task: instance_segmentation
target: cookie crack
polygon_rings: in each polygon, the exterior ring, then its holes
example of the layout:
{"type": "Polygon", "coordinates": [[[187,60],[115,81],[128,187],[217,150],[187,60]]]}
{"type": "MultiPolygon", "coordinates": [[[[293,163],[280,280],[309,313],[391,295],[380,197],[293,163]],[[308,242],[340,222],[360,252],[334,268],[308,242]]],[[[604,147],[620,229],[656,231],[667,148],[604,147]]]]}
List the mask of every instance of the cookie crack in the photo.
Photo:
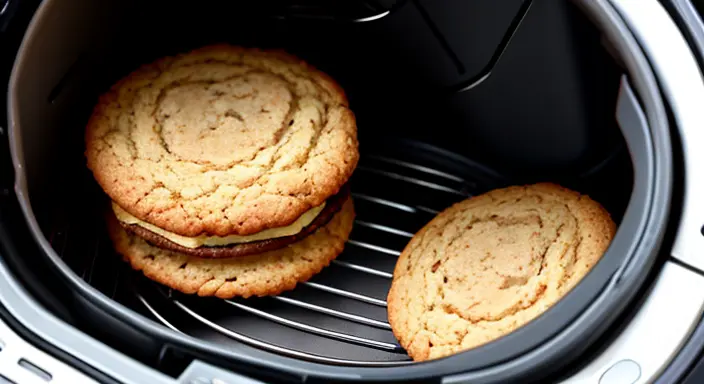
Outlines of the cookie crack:
{"type": "Polygon", "coordinates": [[[542,284],[538,286],[538,291],[534,298],[533,298],[523,305],[519,302],[508,308],[498,315],[492,316],[481,317],[477,319],[468,318],[452,304],[443,304],[443,308],[447,314],[455,315],[470,324],[487,323],[493,323],[501,321],[506,318],[517,314],[522,311],[535,305],[540,299],[544,297],[547,287],[546,285],[542,284]]]}
{"type": "MultiPolygon", "coordinates": [[[[577,238],[574,245],[574,259],[572,264],[575,265],[579,262],[580,258],[580,249],[583,239],[582,231],[581,230],[580,221],[570,208],[568,204],[563,204],[570,214],[570,216],[574,219],[575,225],[575,231],[577,234],[577,238]]],[[[571,269],[569,274],[570,275],[563,279],[558,282],[558,289],[563,287],[565,282],[571,279],[574,273],[573,269],[571,269]]]]}
{"type": "Polygon", "coordinates": [[[556,237],[540,256],[541,260],[542,259],[540,267],[536,274],[536,276],[540,276],[541,275],[544,268],[546,267],[547,263],[546,256],[547,254],[554,245],[558,242],[561,237],[565,224],[563,223],[557,228],[556,233],[556,237]]]}
{"type": "MultiPolygon", "coordinates": [[[[338,105],[348,107],[336,94],[333,84],[326,78],[317,78],[309,67],[295,67],[300,62],[278,57],[255,56],[250,60],[245,60],[246,52],[227,52],[223,55],[205,50],[196,54],[202,57],[219,55],[220,58],[205,57],[190,61],[187,53],[167,59],[163,59],[134,72],[112,88],[114,99],[106,99],[100,112],[108,116],[102,124],[104,128],[107,123],[110,130],[99,137],[95,136],[91,140],[104,142],[106,150],[93,150],[96,164],[102,161],[101,156],[118,157],[118,140],[125,140],[132,161],[119,159],[115,162],[121,165],[120,172],[130,174],[129,168],[140,162],[146,165],[134,179],[145,184],[133,192],[111,186],[103,186],[105,190],[111,190],[111,197],[142,220],[164,225],[162,216],[179,216],[180,220],[188,221],[191,228],[200,227],[207,233],[209,225],[201,215],[195,214],[196,200],[211,198],[222,185],[238,187],[227,195],[234,201],[244,194],[259,195],[251,192],[253,188],[266,186],[266,177],[271,175],[276,164],[285,157],[286,150],[293,138],[291,131],[298,127],[289,124],[293,117],[301,111],[300,100],[307,97],[316,98],[320,118],[312,123],[312,132],[307,146],[294,161],[288,162],[281,170],[305,166],[317,152],[323,135],[336,133],[326,128],[331,118],[331,108],[338,105]],[[187,161],[203,168],[195,171],[204,173],[211,171],[225,172],[237,166],[245,167],[252,176],[244,182],[215,181],[217,188],[186,198],[180,195],[182,181],[178,179],[163,179],[167,184],[158,193],[171,193],[175,201],[159,206],[158,213],[144,202],[158,189],[153,184],[164,169],[168,169],[172,163],[185,160],[180,157],[178,148],[166,133],[170,116],[161,116],[160,108],[169,92],[177,87],[191,85],[203,85],[208,93],[214,91],[210,87],[215,84],[238,79],[251,83],[259,73],[281,81],[280,87],[285,87],[291,95],[289,110],[279,129],[274,134],[274,144],[263,148],[251,148],[252,155],[223,165],[187,161]],[[234,72],[219,72],[227,75],[215,80],[195,79],[188,67],[196,68],[205,64],[237,65],[236,75],[228,76],[234,72]],[[267,154],[270,158],[261,165],[247,164],[262,155],[264,148],[271,148],[267,154]],[[142,135],[151,135],[152,147],[139,147],[144,143],[142,135]],[[157,149],[152,155],[145,150],[157,149]]],[[[298,193],[294,196],[280,191],[265,190],[266,195],[292,197],[300,201],[307,201],[313,192],[298,193]]],[[[238,99],[256,97],[260,90],[255,89],[251,92],[230,95],[229,90],[223,88],[226,94],[238,99]]],[[[245,120],[236,113],[225,114],[240,120],[245,120]]],[[[326,159],[328,165],[342,166],[326,159]]],[[[333,150],[324,149],[323,156],[333,150]]],[[[229,221],[229,217],[225,214],[224,221],[229,221]]]]}
{"type": "MultiPolygon", "coordinates": [[[[476,324],[482,322],[487,322],[492,323],[500,321],[505,318],[514,315],[531,307],[543,297],[547,287],[542,283],[538,288],[539,290],[533,299],[525,303],[519,302],[496,316],[492,317],[483,317],[475,319],[465,315],[450,303],[444,303],[445,291],[445,284],[438,284],[438,291],[439,303],[433,304],[435,307],[439,306],[445,314],[454,315],[470,324],[476,324]]],[[[523,223],[525,218],[509,217],[505,217],[499,218],[496,214],[487,218],[475,217],[470,220],[468,226],[472,226],[482,222],[494,222],[501,227],[523,223]]],[[[556,244],[560,237],[564,224],[562,224],[557,230],[556,236],[540,255],[541,265],[535,276],[541,275],[546,260],[546,256],[550,249],[556,244]]],[[[520,278],[515,278],[498,274],[506,279],[504,289],[517,285],[525,285],[530,280],[528,277],[520,278]]],[[[440,266],[446,263],[452,255],[446,255],[436,260],[437,251],[433,250],[435,254],[431,259],[433,272],[436,272],[440,266]]],[[[446,248],[450,248],[465,234],[460,231],[447,243],[446,248]]],[[[427,301],[428,289],[428,283],[424,278],[424,286],[422,292],[423,303],[427,301]]],[[[427,322],[430,317],[424,316],[423,327],[418,332],[424,331],[432,333],[428,328],[427,322]]],[[[468,310],[481,304],[477,302],[465,308],[468,310]]],[[[542,217],[538,216],[538,224],[543,225],[542,217]]],[[[427,249],[419,253],[421,255],[426,254],[427,249]]],[[[412,340],[417,336],[417,332],[411,339],[412,340]]],[[[451,222],[443,225],[445,226],[451,225],[451,222]]]]}
{"type": "Polygon", "coordinates": [[[320,138],[321,137],[329,119],[329,108],[327,104],[325,104],[325,110],[323,114],[323,121],[317,126],[312,119],[311,122],[315,129],[314,134],[311,138],[305,152],[304,157],[300,164],[301,165],[307,164],[310,158],[310,154],[313,150],[317,148],[320,138]]]}

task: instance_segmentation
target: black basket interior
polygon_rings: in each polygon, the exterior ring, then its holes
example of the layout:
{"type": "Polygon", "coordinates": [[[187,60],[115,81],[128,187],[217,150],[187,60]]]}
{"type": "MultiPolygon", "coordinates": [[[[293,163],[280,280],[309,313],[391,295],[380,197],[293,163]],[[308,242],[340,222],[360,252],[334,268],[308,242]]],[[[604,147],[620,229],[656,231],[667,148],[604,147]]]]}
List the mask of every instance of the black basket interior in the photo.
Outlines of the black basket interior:
{"type": "Polygon", "coordinates": [[[396,259],[411,236],[441,210],[458,201],[489,190],[511,184],[508,179],[481,165],[420,142],[398,139],[379,142],[364,152],[351,184],[357,215],[355,226],[344,252],[323,272],[294,290],[276,297],[227,300],[193,297],[169,290],[132,271],[114,252],[106,235],[102,212],[108,207],[108,201],[95,188],[89,174],[81,172],[82,188],[75,190],[71,203],[59,206],[52,212],[49,239],[53,247],[81,277],[110,297],[127,304],[171,329],[222,344],[243,342],[275,352],[324,363],[359,365],[386,365],[409,360],[392,335],[386,317],[386,299],[396,259]],[[78,205],[89,207],[80,213],[67,211],[78,205]]]}
{"type": "Polygon", "coordinates": [[[597,33],[569,2],[536,1],[476,2],[418,0],[339,11],[360,19],[390,10],[389,16],[361,23],[338,19],[340,14],[301,18],[254,9],[234,9],[233,2],[213,2],[211,7],[168,7],[156,0],[115,15],[118,24],[125,26],[79,56],[46,99],[62,107],[62,113],[43,141],[46,174],[29,176],[34,211],[54,249],[80,277],[111,298],[176,331],[224,345],[245,343],[275,352],[323,363],[373,366],[396,365],[409,360],[392,335],[386,319],[385,300],[396,258],[411,236],[441,210],[458,201],[501,186],[549,180],[591,195],[620,221],[630,197],[633,179],[629,155],[613,116],[621,71],[603,47],[597,33]],[[282,296],[243,300],[204,299],[173,293],[135,273],[115,254],[106,235],[102,216],[109,202],[86,169],[83,154],[83,128],[97,95],[139,64],[161,56],[220,41],[253,46],[283,48],[307,60],[339,81],[346,91],[358,120],[362,157],[351,184],[357,212],[355,228],[343,254],[321,274],[282,296]]]}

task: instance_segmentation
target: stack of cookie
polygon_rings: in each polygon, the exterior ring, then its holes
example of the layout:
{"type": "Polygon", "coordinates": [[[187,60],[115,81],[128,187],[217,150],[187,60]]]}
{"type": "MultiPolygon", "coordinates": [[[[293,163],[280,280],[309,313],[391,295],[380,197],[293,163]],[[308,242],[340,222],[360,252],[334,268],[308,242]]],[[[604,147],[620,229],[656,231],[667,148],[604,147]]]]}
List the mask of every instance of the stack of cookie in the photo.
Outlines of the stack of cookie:
{"type": "Polygon", "coordinates": [[[342,250],[353,225],[354,211],[347,183],[359,160],[356,124],[344,92],[330,77],[285,53],[220,45],[206,47],[175,57],[165,58],[144,66],[122,79],[101,97],[86,128],[86,158],[96,180],[112,201],[108,222],[110,235],[117,251],[135,268],[154,280],[182,292],[223,298],[273,295],[293,288],[297,282],[305,281],[329,264],[342,250]]]}

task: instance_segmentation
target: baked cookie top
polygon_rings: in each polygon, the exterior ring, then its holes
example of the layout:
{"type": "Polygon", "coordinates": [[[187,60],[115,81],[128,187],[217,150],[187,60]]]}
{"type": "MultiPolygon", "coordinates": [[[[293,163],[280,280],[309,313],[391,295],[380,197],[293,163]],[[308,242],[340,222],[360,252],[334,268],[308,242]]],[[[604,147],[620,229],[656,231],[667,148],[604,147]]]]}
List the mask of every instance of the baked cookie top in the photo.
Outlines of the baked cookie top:
{"type": "Polygon", "coordinates": [[[201,48],[179,56],[164,58],[138,69],[120,81],[101,97],[87,125],[85,136],[87,164],[99,184],[115,203],[135,217],[170,232],[183,236],[216,235],[250,235],[266,229],[288,226],[307,211],[322,204],[348,181],[358,161],[358,144],[355,118],[343,91],[330,77],[292,56],[278,51],[267,51],[222,45],[201,48]]]}
{"type": "Polygon", "coordinates": [[[608,247],[617,228],[605,209],[588,197],[552,184],[537,184],[531,186],[500,189],[458,203],[442,212],[414,236],[402,253],[396,265],[392,284],[388,297],[388,315],[394,334],[411,357],[417,361],[438,358],[475,347],[505,335],[535,318],[560,299],[596,264],[608,247]]]}

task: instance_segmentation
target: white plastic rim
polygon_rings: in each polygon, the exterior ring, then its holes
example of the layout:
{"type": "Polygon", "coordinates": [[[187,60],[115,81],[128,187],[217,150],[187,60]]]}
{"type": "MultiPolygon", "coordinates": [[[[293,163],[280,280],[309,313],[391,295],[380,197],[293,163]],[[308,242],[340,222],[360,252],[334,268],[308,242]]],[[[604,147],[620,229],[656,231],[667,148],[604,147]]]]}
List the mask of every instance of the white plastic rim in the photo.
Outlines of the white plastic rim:
{"type": "Polygon", "coordinates": [[[682,215],[677,236],[673,245],[672,256],[681,261],[699,270],[704,271],[704,236],[701,231],[704,224],[704,182],[701,177],[704,170],[704,83],[700,69],[684,37],[661,4],[655,0],[612,0],[612,2],[628,23],[642,47],[646,51],[658,78],[670,107],[681,137],[684,161],[684,198],[682,204],[682,215]]]}
{"type": "MultiPolygon", "coordinates": [[[[697,270],[704,271],[704,237],[701,232],[704,221],[704,205],[701,200],[704,195],[704,182],[696,173],[704,168],[704,83],[700,69],[683,35],[662,5],[657,0],[610,0],[624,19],[645,51],[658,79],[671,110],[682,140],[684,164],[684,198],[682,202],[682,214],[671,254],[673,258],[697,270]]],[[[621,333],[596,359],[564,382],[570,383],[629,384],[650,383],[658,377],[685,343],[700,320],[704,306],[704,275],[669,261],[662,268],[651,292],[627,327],[621,333]]]]}

